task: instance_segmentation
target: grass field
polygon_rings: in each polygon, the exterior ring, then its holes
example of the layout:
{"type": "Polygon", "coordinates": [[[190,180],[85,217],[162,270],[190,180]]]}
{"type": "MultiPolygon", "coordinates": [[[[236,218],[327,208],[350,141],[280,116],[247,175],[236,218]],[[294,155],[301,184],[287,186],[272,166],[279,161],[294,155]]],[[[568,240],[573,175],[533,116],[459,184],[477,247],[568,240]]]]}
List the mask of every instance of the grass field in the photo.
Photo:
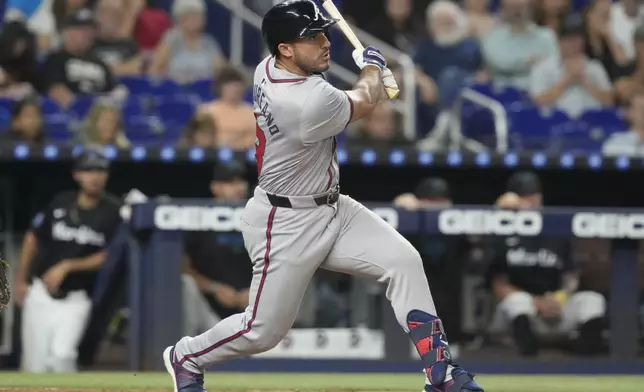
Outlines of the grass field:
{"type": "MultiPolygon", "coordinates": [[[[267,374],[245,373],[208,373],[206,387],[210,391],[272,391],[276,392],[313,391],[408,391],[421,392],[423,375],[397,374],[267,374]]],[[[172,391],[170,377],[164,373],[83,373],[72,375],[38,375],[0,372],[0,391],[111,391],[172,391]]],[[[644,390],[644,377],[626,376],[482,376],[476,378],[488,392],[632,392],[644,390]]]]}

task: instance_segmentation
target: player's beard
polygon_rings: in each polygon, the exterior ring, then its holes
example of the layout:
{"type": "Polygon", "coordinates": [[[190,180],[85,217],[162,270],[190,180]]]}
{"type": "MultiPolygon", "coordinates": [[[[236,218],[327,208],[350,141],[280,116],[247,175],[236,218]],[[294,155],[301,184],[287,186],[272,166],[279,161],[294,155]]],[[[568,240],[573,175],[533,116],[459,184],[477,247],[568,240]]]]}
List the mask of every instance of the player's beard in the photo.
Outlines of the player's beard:
{"type": "Polygon", "coordinates": [[[329,64],[325,62],[324,63],[319,59],[314,60],[310,59],[305,56],[301,56],[298,52],[295,52],[293,60],[296,65],[301,69],[309,74],[325,72],[329,69],[329,64]]]}

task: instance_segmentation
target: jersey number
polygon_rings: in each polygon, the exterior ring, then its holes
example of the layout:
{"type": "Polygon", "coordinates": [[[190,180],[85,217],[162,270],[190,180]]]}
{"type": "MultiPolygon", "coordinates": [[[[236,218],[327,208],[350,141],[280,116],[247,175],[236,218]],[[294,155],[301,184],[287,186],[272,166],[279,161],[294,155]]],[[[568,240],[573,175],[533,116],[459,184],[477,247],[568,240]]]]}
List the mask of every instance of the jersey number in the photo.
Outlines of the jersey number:
{"type": "Polygon", "coordinates": [[[255,149],[256,147],[255,156],[257,164],[258,175],[260,175],[262,170],[263,160],[265,149],[266,139],[264,133],[257,123],[256,128],[256,134],[255,149]]]}

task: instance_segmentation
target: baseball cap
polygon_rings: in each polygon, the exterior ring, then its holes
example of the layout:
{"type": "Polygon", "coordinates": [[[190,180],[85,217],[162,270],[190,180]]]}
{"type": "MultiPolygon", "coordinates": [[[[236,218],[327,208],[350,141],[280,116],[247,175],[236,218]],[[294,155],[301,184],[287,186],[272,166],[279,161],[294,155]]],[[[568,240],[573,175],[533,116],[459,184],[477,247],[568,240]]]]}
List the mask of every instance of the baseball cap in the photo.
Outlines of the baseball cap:
{"type": "Polygon", "coordinates": [[[585,36],[585,31],[584,26],[582,18],[578,15],[571,15],[564,20],[560,25],[557,32],[560,38],[576,36],[585,36]]]}
{"type": "Polygon", "coordinates": [[[188,12],[193,12],[206,13],[206,3],[202,0],[175,0],[173,4],[172,10],[172,14],[175,18],[180,16],[188,12]]]}
{"type": "Polygon", "coordinates": [[[450,192],[448,183],[444,179],[437,177],[428,177],[430,178],[423,179],[420,183],[416,188],[414,192],[415,196],[419,199],[450,199],[450,192]]]}
{"type": "Polygon", "coordinates": [[[92,27],[95,25],[94,14],[90,9],[86,8],[82,8],[74,12],[72,16],[67,20],[65,24],[65,28],[72,27],[92,27]]]}
{"type": "Polygon", "coordinates": [[[104,170],[105,171],[109,170],[110,162],[102,151],[98,149],[94,148],[90,148],[84,150],[76,159],[74,166],[74,170],[79,171],[104,170]]]}
{"type": "Polygon", "coordinates": [[[522,171],[513,174],[510,178],[507,183],[507,191],[515,193],[520,196],[528,196],[536,194],[540,194],[542,190],[541,182],[538,177],[535,173],[526,171],[522,171]]]}
{"type": "Polygon", "coordinates": [[[218,181],[225,182],[232,181],[236,179],[245,179],[246,175],[246,169],[243,165],[238,162],[230,162],[228,163],[221,163],[215,166],[212,181],[218,181]]]}

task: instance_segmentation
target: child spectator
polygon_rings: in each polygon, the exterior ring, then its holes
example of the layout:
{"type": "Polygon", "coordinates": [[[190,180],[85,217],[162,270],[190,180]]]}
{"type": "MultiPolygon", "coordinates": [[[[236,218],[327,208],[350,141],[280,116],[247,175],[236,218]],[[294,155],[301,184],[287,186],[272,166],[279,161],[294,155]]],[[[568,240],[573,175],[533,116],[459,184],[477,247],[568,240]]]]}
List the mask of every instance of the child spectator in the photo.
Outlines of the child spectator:
{"type": "Polygon", "coordinates": [[[197,147],[209,149],[210,148],[217,148],[217,127],[215,122],[212,117],[207,113],[199,113],[195,115],[186,128],[182,137],[179,143],[179,147],[189,148],[190,147],[197,147]]]}
{"type": "Polygon", "coordinates": [[[120,109],[116,106],[105,101],[98,101],[91,109],[81,127],[77,140],[83,144],[102,145],[102,146],[111,145],[121,148],[128,148],[131,144],[129,140],[125,137],[120,109]]]}
{"type": "Polygon", "coordinates": [[[23,142],[35,144],[43,144],[47,139],[44,131],[42,114],[38,101],[34,98],[27,98],[15,103],[12,110],[11,123],[11,129],[7,132],[0,133],[0,145],[3,142],[23,142]]]}

